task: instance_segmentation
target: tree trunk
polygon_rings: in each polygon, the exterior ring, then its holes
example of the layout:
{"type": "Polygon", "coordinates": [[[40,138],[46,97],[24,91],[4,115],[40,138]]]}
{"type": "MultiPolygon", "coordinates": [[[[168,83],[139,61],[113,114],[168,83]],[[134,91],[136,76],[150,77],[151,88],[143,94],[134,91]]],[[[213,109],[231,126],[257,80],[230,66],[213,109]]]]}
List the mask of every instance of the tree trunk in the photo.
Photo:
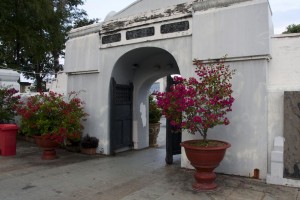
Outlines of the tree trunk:
{"type": "Polygon", "coordinates": [[[203,140],[206,141],[207,139],[207,133],[208,129],[204,129],[203,134],[203,140]]]}
{"type": "Polygon", "coordinates": [[[42,92],[44,90],[43,85],[43,78],[39,75],[41,74],[36,74],[36,78],[35,76],[36,80],[36,89],[38,92],[42,92]]]}
{"type": "Polygon", "coordinates": [[[57,74],[60,70],[59,61],[59,53],[57,51],[53,51],[52,53],[54,58],[54,66],[55,78],[57,78],[57,74]]]}

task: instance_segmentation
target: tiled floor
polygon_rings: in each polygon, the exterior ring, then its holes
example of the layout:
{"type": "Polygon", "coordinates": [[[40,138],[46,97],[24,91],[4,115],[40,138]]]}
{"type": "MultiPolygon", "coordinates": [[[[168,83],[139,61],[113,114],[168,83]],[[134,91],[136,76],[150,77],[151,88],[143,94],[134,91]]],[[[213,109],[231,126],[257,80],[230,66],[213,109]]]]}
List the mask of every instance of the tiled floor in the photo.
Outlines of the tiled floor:
{"type": "Polygon", "coordinates": [[[114,157],[98,155],[92,156],[69,152],[62,149],[58,150],[59,159],[51,161],[44,161],[40,159],[40,150],[33,144],[18,140],[17,155],[13,157],[0,157],[0,200],[39,200],[58,199],[65,200],[74,199],[91,200],[95,199],[112,200],[169,200],[215,199],[224,199],[233,200],[238,199],[245,200],[249,199],[269,200],[273,199],[286,200],[300,199],[298,188],[284,187],[280,186],[268,185],[263,181],[239,177],[218,174],[217,181],[219,186],[217,190],[210,192],[199,192],[192,190],[191,185],[193,181],[193,171],[180,168],[180,156],[175,156],[174,165],[168,166],[164,163],[165,152],[164,148],[152,148],[136,151],[130,151],[118,154],[114,157]]]}

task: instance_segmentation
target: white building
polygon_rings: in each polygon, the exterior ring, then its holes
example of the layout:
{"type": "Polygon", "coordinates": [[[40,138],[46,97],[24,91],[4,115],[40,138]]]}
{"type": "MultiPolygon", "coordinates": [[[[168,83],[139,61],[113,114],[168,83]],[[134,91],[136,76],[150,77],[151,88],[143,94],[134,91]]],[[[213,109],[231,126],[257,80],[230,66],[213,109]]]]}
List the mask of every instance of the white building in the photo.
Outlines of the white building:
{"type": "Polygon", "coordinates": [[[17,82],[20,76],[21,75],[17,72],[12,70],[3,69],[0,69],[0,87],[11,87],[17,90],[20,90],[20,86],[18,82],[17,82]]]}
{"type": "MultiPolygon", "coordinates": [[[[195,71],[191,61],[195,58],[205,61],[209,59],[220,59],[227,53],[227,62],[238,71],[233,80],[235,102],[230,117],[231,125],[217,127],[209,131],[209,137],[230,142],[232,146],[227,152],[225,158],[217,171],[225,173],[246,176],[252,175],[254,169],[260,169],[260,178],[266,178],[271,166],[270,157],[273,145],[274,137],[283,135],[282,120],[283,122],[282,106],[283,90],[288,89],[300,89],[300,81],[296,76],[294,69],[295,65],[289,67],[282,78],[282,67],[278,60],[285,59],[277,47],[282,45],[277,37],[273,37],[272,14],[270,6],[267,0],[211,0],[207,1],[171,0],[139,0],[120,12],[110,14],[104,22],[76,29],[70,32],[66,48],[65,71],[68,75],[67,80],[67,91],[86,90],[82,97],[86,103],[87,111],[90,115],[85,125],[85,132],[100,139],[100,147],[106,155],[116,150],[129,148],[140,149],[148,147],[148,101],[147,94],[152,84],[158,79],[171,74],[179,74],[185,77],[193,76],[195,71]],[[283,89],[281,84],[287,82],[283,89]]],[[[184,153],[182,153],[182,167],[190,167],[184,153]]],[[[299,62],[300,46],[295,49],[298,53],[298,60],[289,60],[289,62],[299,62]]],[[[295,35],[291,43],[299,42],[299,35],[295,35]]],[[[188,134],[183,134],[183,140],[194,138],[188,134]]]]}

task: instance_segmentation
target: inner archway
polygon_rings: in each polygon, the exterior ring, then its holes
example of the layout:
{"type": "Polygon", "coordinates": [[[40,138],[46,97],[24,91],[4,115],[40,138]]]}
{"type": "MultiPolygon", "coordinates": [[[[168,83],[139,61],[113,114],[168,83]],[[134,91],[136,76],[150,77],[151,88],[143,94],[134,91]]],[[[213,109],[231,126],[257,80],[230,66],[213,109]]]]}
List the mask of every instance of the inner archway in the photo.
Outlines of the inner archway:
{"type": "Polygon", "coordinates": [[[117,105],[113,104],[117,101],[114,101],[113,88],[110,95],[112,99],[111,104],[111,110],[112,110],[110,119],[111,121],[110,137],[111,145],[111,153],[113,153],[124,150],[131,149],[129,148],[140,149],[145,148],[149,146],[149,134],[148,111],[148,97],[151,86],[156,80],[171,74],[180,74],[176,59],[167,51],[163,49],[154,47],[144,47],[142,48],[137,48],[129,51],[119,58],[115,64],[112,74],[112,78],[116,87],[116,85],[126,87],[132,85],[132,94],[126,94],[132,97],[131,108],[128,104],[128,109],[115,109],[117,105]],[[124,110],[127,112],[131,112],[131,117],[127,115],[125,120],[118,118],[124,114],[124,110]],[[128,144],[128,138],[132,139],[132,143],[128,144]]]}

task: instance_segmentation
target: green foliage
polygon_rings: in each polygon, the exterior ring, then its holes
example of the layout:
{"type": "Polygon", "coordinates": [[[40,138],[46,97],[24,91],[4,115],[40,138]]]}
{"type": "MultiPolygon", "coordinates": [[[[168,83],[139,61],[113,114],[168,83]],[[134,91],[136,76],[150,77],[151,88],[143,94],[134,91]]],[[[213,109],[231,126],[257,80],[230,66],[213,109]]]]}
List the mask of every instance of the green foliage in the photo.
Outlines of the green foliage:
{"type": "Polygon", "coordinates": [[[43,93],[33,96],[29,97],[26,102],[23,102],[17,109],[18,114],[21,116],[21,131],[26,135],[34,136],[35,135],[41,135],[46,136],[58,143],[66,142],[70,141],[79,141],[83,130],[82,121],[86,118],[87,114],[84,111],[84,103],[77,97],[78,93],[73,92],[69,94],[68,101],[65,101],[65,97],[63,95],[52,92],[49,92],[49,94],[43,93]]]}
{"type": "Polygon", "coordinates": [[[76,28],[89,25],[93,24],[98,22],[99,20],[98,18],[90,19],[84,18],[79,20],[78,20],[74,22],[73,28],[76,28]]]}
{"type": "Polygon", "coordinates": [[[160,108],[158,108],[157,104],[152,95],[149,95],[149,123],[157,123],[159,122],[162,115],[162,112],[160,108]]]}
{"type": "Polygon", "coordinates": [[[295,24],[291,24],[293,25],[289,25],[289,26],[285,28],[288,29],[284,32],[283,33],[283,34],[292,33],[300,33],[300,24],[295,25],[297,24],[295,24]]]}
{"type": "Polygon", "coordinates": [[[20,96],[15,94],[19,92],[13,88],[5,87],[0,87],[0,124],[8,123],[12,123],[14,120],[15,115],[16,117],[16,113],[15,109],[16,107],[19,103],[20,96]]]}
{"type": "Polygon", "coordinates": [[[77,6],[83,4],[84,0],[28,0],[24,1],[16,0],[10,0],[8,1],[0,1],[0,66],[16,69],[20,71],[23,71],[26,78],[35,79],[37,84],[37,89],[41,91],[43,78],[48,74],[52,74],[62,70],[63,66],[59,64],[59,58],[64,56],[65,43],[67,39],[67,34],[71,29],[75,21],[81,21],[81,25],[85,25],[82,21],[93,22],[86,19],[87,15],[85,11],[78,8],[77,6]]]}

